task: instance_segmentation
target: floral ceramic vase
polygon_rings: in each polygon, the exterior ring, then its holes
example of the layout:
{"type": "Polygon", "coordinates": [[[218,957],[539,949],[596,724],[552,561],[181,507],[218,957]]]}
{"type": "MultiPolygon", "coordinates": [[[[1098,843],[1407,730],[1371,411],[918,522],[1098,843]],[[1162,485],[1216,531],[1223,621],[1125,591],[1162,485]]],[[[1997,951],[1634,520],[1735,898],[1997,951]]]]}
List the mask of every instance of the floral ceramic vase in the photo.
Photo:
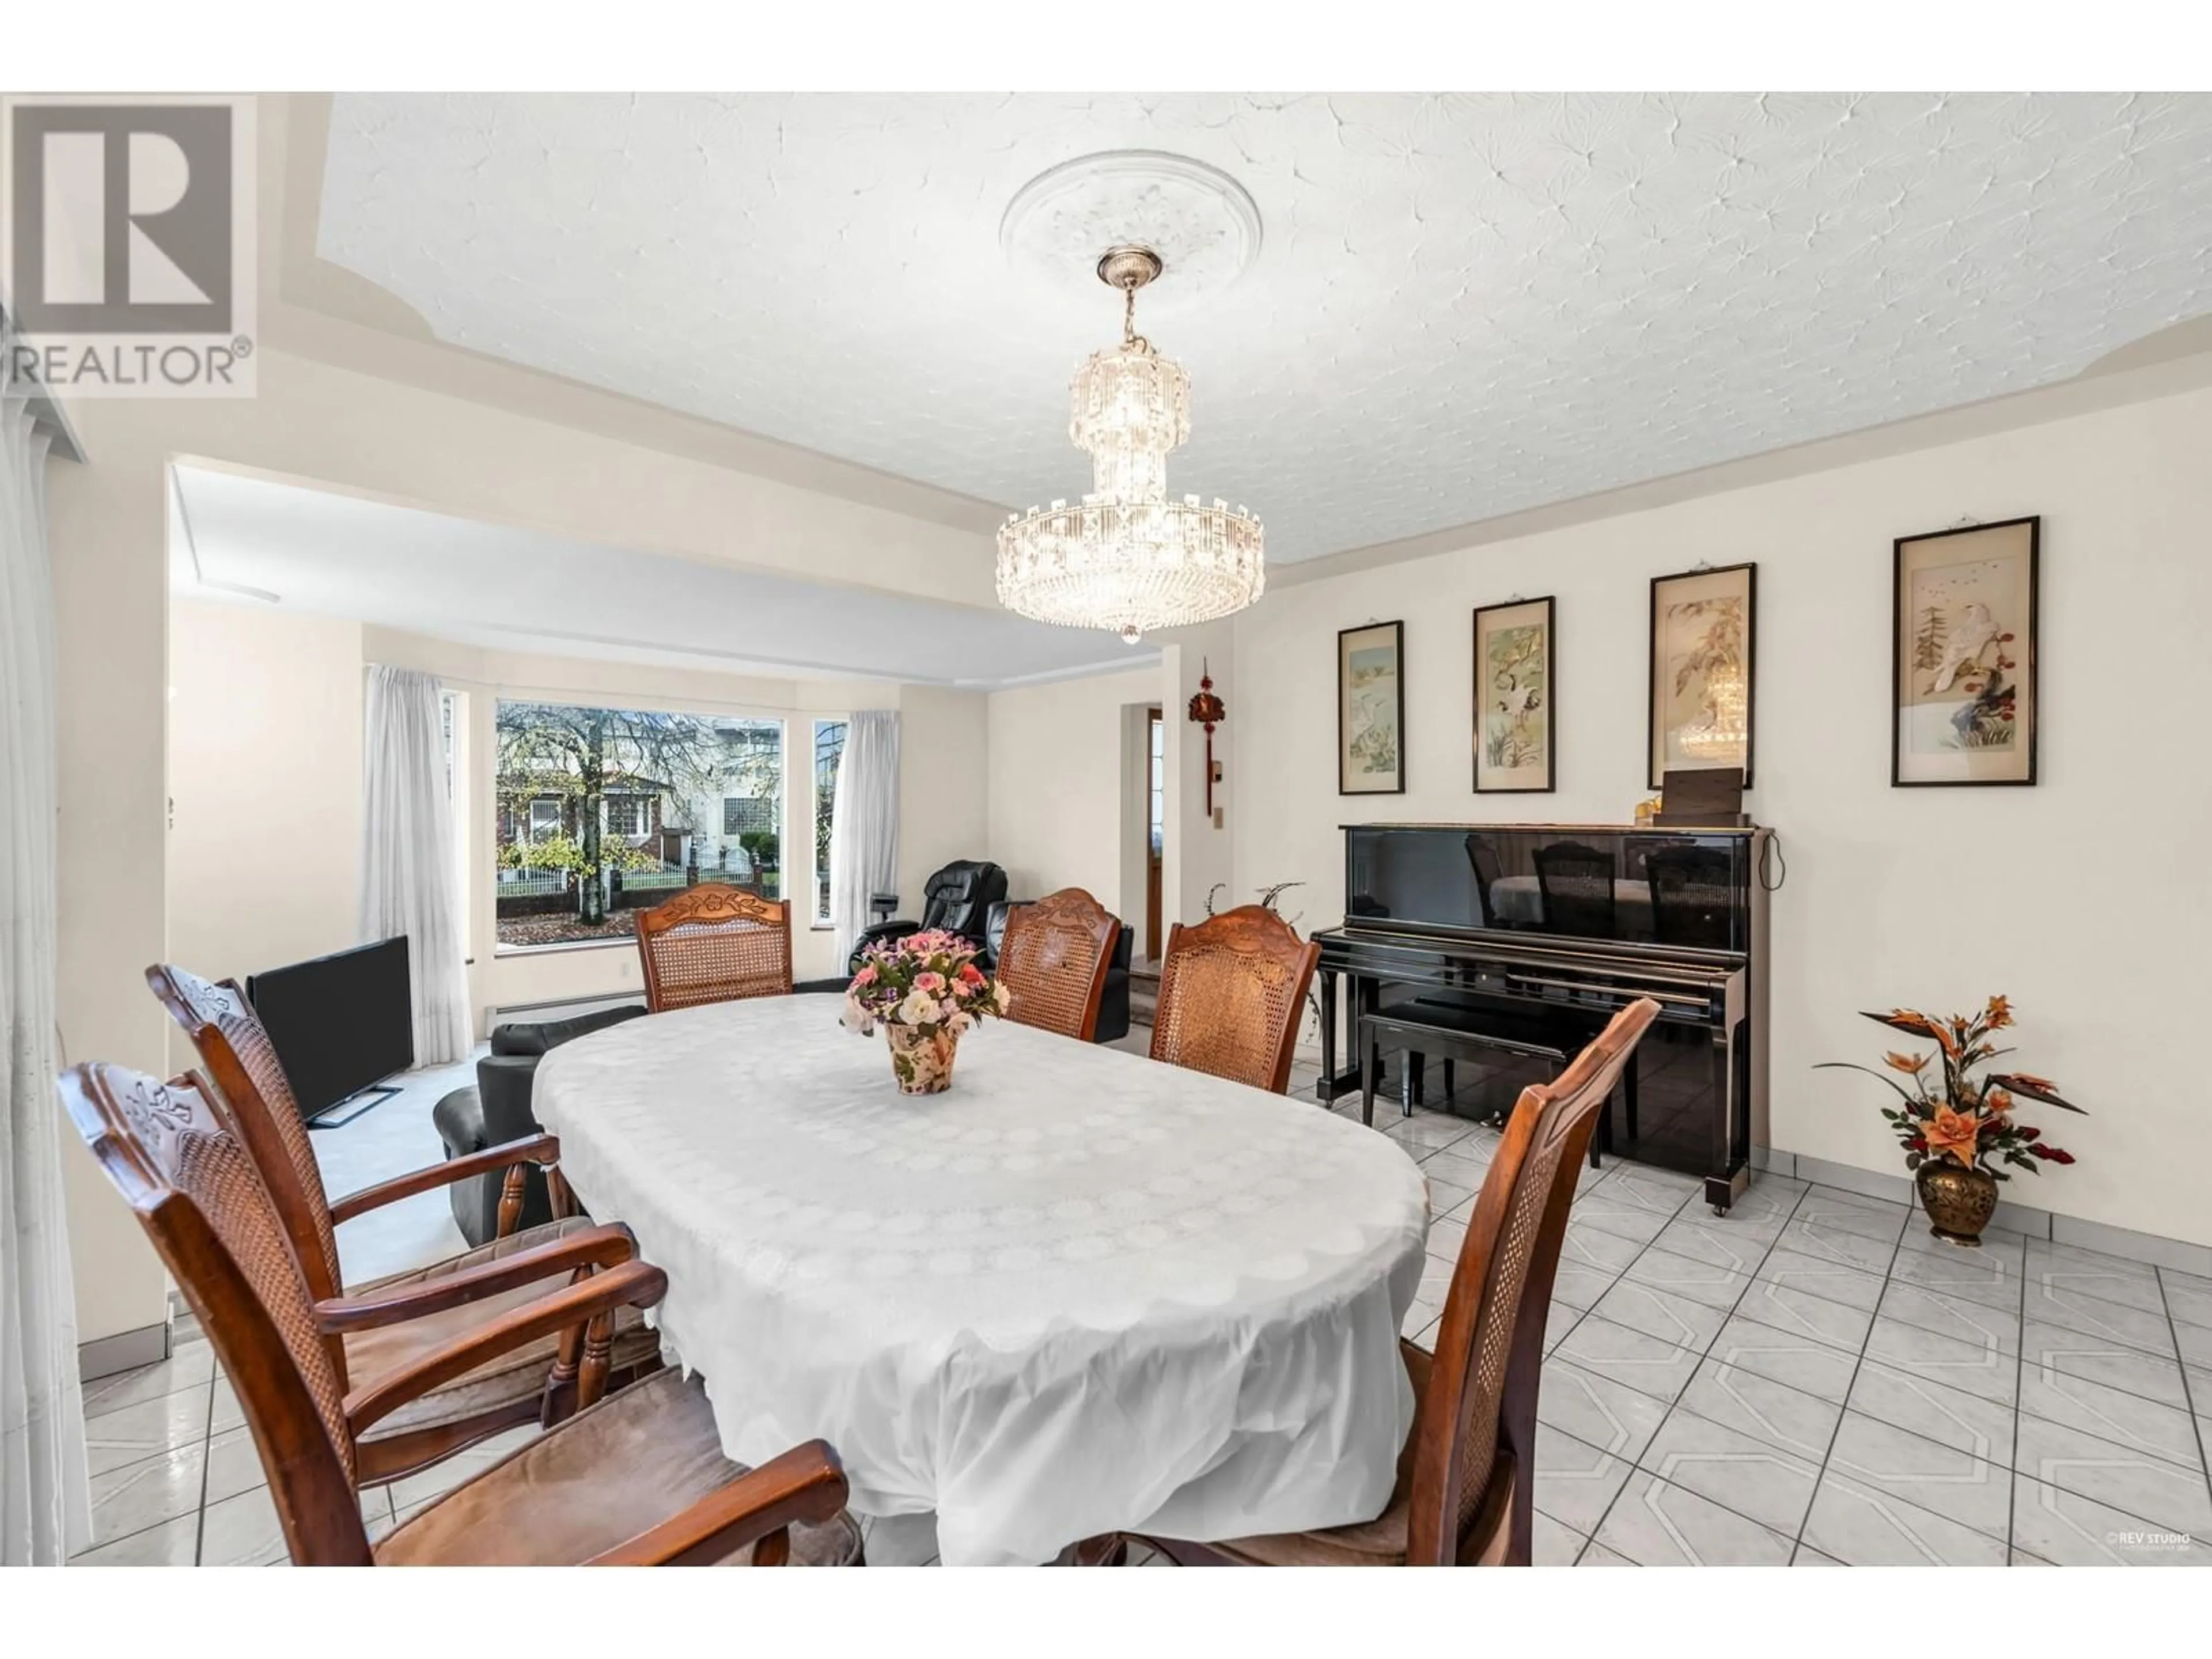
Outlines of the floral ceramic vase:
{"type": "Polygon", "coordinates": [[[958,1036],[941,1025],[912,1026],[887,1022],[884,1028],[894,1073],[900,1092],[914,1095],[945,1092],[950,1087],[958,1036]]]}

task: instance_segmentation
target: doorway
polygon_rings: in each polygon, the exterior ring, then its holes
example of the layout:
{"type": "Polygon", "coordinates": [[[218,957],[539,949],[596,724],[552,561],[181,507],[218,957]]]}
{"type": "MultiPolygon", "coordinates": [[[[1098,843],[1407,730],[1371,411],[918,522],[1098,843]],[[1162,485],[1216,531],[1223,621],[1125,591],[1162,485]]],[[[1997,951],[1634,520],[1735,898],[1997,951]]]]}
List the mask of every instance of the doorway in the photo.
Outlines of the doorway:
{"type": "Polygon", "coordinates": [[[1148,710],[1146,746],[1148,759],[1148,808],[1146,853],[1146,941],[1148,962],[1158,962],[1163,949],[1162,896],[1165,793],[1164,725],[1162,708],[1154,706],[1148,710]]]}

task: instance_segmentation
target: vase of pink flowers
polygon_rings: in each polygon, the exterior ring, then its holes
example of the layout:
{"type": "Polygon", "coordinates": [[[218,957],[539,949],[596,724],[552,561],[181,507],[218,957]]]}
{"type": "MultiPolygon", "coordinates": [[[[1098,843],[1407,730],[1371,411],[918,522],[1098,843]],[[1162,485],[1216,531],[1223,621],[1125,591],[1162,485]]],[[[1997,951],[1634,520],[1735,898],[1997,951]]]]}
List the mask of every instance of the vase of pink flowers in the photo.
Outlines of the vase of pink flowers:
{"type": "Polygon", "coordinates": [[[958,1038],[980,1020],[1005,1012],[1008,1000],[1006,990],[976,966],[977,948],[964,938],[942,930],[928,930],[868,945],[860,968],[848,989],[843,1024],[863,1035],[884,1028],[898,1088],[906,1094],[936,1094],[949,1088],[958,1038]]]}

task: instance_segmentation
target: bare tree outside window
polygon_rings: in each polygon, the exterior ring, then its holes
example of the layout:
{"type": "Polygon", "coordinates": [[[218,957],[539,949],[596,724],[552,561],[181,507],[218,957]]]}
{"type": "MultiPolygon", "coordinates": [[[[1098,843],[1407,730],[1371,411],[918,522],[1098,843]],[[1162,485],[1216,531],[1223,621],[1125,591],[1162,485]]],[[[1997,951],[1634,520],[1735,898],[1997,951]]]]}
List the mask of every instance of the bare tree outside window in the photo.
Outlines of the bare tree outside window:
{"type": "Polygon", "coordinates": [[[632,934],[635,912],[700,879],[724,882],[781,896],[782,722],[745,718],[501,701],[495,716],[498,844],[497,934],[502,948],[587,942],[632,934]],[[726,833],[726,801],[743,801],[744,830],[726,833]]]}

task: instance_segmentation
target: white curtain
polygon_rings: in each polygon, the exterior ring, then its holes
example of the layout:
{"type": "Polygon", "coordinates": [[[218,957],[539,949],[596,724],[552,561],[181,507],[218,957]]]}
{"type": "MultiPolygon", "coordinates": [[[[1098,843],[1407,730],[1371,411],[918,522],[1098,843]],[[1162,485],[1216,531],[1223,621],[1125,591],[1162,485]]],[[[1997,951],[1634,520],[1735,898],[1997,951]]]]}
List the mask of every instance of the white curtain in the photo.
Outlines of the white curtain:
{"type": "Polygon", "coordinates": [[[35,432],[21,399],[0,396],[0,1565],[56,1565],[91,1543],[84,1436],[77,1372],[76,1332],[60,1160],[67,1125],[56,1093],[57,795],[54,617],[43,507],[47,436],[35,432]]]}
{"type": "Polygon", "coordinates": [[[866,711],[851,715],[836,775],[832,817],[830,860],[830,905],[836,928],[836,969],[841,972],[859,937],[872,919],[867,904],[872,892],[894,890],[896,882],[899,809],[900,717],[893,711],[866,711]]]}
{"type": "Polygon", "coordinates": [[[432,674],[372,665],[368,671],[364,779],[365,809],[361,927],[364,943],[404,933],[408,941],[417,1066],[463,1060],[472,1048],[472,1025],[467,999],[462,909],[457,889],[453,808],[447,792],[440,682],[432,674]]]}

